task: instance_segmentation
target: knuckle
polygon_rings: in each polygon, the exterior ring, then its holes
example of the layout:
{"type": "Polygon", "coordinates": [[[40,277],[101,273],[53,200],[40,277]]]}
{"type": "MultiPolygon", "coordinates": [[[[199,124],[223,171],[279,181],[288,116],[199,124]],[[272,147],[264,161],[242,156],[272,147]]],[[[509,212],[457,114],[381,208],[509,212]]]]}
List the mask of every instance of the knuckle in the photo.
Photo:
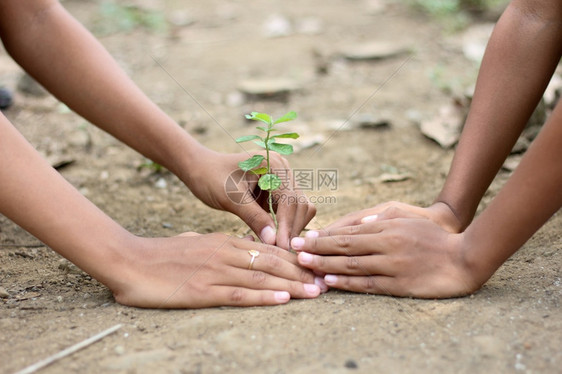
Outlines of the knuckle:
{"type": "Polygon", "coordinates": [[[364,291],[369,292],[376,292],[378,289],[376,280],[374,276],[365,276],[363,279],[363,287],[364,291]]]}
{"type": "Polygon", "coordinates": [[[337,242],[339,247],[344,248],[350,248],[353,243],[353,237],[349,235],[342,235],[337,237],[337,242]]]}
{"type": "Polygon", "coordinates": [[[352,235],[359,234],[361,231],[361,226],[359,225],[355,225],[353,226],[349,226],[346,230],[348,235],[352,235]]]}
{"type": "Polygon", "coordinates": [[[355,257],[348,257],[346,260],[346,265],[347,269],[351,270],[355,270],[359,268],[359,262],[357,258],[355,257]]]}
{"type": "Polygon", "coordinates": [[[242,302],[244,299],[244,294],[242,290],[240,289],[236,289],[232,291],[230,295],[230,301],[237,304],[242,302]]]}
{"type": "Polygon", "coordinates": [[[265,273],[260,271],[254,271],[252,275],[252,281],[256,283],[256,284],[260,284],[260,285],[265,283],[267,279],[267,277],[265,273]]]}

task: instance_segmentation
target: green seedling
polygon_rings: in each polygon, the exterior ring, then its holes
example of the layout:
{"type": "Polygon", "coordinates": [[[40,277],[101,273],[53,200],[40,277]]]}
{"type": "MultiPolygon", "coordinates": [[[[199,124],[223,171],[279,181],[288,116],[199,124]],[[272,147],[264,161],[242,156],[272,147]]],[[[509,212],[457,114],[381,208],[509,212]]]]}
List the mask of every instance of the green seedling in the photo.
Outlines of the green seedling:
{"type": "Polygon", "coordinates": [[[289,144],[279,143],[278,139],[297,139],[300,134],[293,132],[288,132],[277,134],[272,134],[279,131],[275,126],[279,124],[293,120],[297,117],[296,112],[292,111],[274,121],[268,114],[256,112],[246,115],[247,119],[264,122],[267,126],[258,126],[255,128],[266,134],[265,136],[255,135],[243,136],[235,140],[238,143],[252,141],[260,147],[265,149],[266,156],[260,155],[254,155],[246,160],[239,162],[238,165],[241,170],[252,173],[259,176],[258,186],[263,190],[269,192],[268,199],[269,209],[277,230],[278,225],[276,215],[273,208],[272,192],[280,188],[282,183],[280,179],[277,175],[272,173],[270,162],[270,152],[273,151],[283,155],[290,155],[293,151],[293,146],[289,144]],[[265,166],[262,165],[265,159],[265,166]]]}

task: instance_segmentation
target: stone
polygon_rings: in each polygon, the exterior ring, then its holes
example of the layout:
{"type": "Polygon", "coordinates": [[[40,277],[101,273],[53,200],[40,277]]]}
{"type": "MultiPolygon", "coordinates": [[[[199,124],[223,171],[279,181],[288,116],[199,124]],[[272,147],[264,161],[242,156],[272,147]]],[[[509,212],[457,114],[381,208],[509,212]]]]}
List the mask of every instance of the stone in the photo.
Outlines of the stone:
{"type": "Polygon", "coordinates": [[[380,175],[378,179],[382,182],[385,183],[398,182],[407,180],[411,178],[412,177],[408,174],[404,173],[405,174],[397,173],[384,173],[380,175]]]}
{"type": "Polygon", "coordinates": [[[0,109],[6,109],[10,107],[13,103],[13,97],[12,92],[5,88],[0,88],[0,109]]]}
{"type": "Polygon", "coordinates": [[[346,59],[353,60],[373,60],[384,59],[393,57],[410,52],[411,49],[399,43],[383,42],[369,42],[367,43],[360,43],[352,45],[342,49],[341,53],[346,59]]]}
{"type": "Polygon", "coordinates": [[[427,137],[434,140],[444,148],[451,148],[459,139],[464,119],[464,114],[462,108],[454,103],[451,104],[441,107],[437,116],[431,119],[422,121],[420,127],[423,134],[427,137]]]}
{"type": "Polygon", "coordinates": [[[250,79],[240,82],[238,86],[239,91],[249,96],[262,97],[272,97],[282,95],[287,95],[291,92],[300,88],[297,82],[289,79],[277,78],[264,78],[262,79],[250,79]]]}
{"type": "Polygon", "coordinates": [[[263,25],[263,30],[264,36],[270,38],[287,36],[292,34],[292,27],[291,23],[285,16],[278,14],[271,14],[265,21],[263,25]]]}
{"type": "Polygon", "coordinates": [[[0,298],[9,298],[11,296],[9,292],[3,287],[0,287],[0,298]]]}
{"type": "Polygon", "coordinates": [[[390,125],[390,120],[382,118],[370,113],[359,113],[351,118],[351,124],[353,128],[368,129],[373,129],[388,128],[390,125]]]}

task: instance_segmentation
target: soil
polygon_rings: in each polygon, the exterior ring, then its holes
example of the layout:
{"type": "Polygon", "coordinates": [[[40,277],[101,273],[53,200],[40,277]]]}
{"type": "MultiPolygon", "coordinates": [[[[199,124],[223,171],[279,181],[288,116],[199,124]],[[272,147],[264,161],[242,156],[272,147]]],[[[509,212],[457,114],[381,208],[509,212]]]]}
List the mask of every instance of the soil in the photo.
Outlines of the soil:
{"type": "MultiPolygon", "coordinates": [[[[144,9],[153,9],[178,23],[162,30],[150,26],[106,32],[99,1],[64,1],[68,10],[95,33],[134,81],[158,104],[206,146],[226,152],[240,151],[232,139],[248,133],[251,128],[242,115],[255,110],[279,115],[294,109],[300,117],[293,127],[307,138],[322,135],[321,144],[290,155],[291,167],[302,170],[337,170],[337,186],[321,186],[318,179],[308,195],[317,200],[318,214],[310,227],[321,227],[348,212],[393,199],[420,205],[430,204],[443,184],[454,150],[443,149],[420,133],[418,119],[430,118],[458,92],[474,82],[478,66],[463,56],[460,34],[447,31],[441,23],[399,2],[375,1],[204,1],[132,1],[144,9]],[[340,48],[372,40],[411,46],[414,52],[372,61],[348,61],[337,55],[340,48]],[[301,88],[288,95],[266,99],[242,96],[237,89],[242,80],[280,77],[298,82],[301,88]],[[262,27],[268,16],[277,14],[292,22],[292,32],[284,37],[266,37],[262,27]],[[366,113],[391,121],[387,128],[356,128],[353,119],[366,113]],[[387,172],[410,175],[405,181],[384,184],[378,177],[387,172]]],[[[294,300],[284,306],[167,311],[138,309],[117,305],[106,288],[0,215],[0,285],[9,294],[0,299],[0,373],[12,373],[115,325],[123,324],[116,333],[42,370],[46,373],[72,372],[87,373],[209,373],[238,372],[259,373],[436,372],[555,373],[562,367],[561,265],[562,261],[561,213],[557,214],[473,296],[446,300],[421,300],[331,291],[314,300],[294,300]]],[[[15,90],[21,71],[2,50],[0,54],[0,84],[15,91],[14,105],[4,113],[51,163],[72,162],[59,170],[66,179],[123,226],[141,236],[168,236],[187,231],[245,234],[248,230],[237,217],[205,207],[172,174],[138,170],[144,158],[74,114],[50,96],[35,96],[15,90]]],[[[479,207],[483,209],[510,175],[501,170],[479,207]]],[[[473,25],[484,21],[482,17],[470,20],[473,25]]]]}

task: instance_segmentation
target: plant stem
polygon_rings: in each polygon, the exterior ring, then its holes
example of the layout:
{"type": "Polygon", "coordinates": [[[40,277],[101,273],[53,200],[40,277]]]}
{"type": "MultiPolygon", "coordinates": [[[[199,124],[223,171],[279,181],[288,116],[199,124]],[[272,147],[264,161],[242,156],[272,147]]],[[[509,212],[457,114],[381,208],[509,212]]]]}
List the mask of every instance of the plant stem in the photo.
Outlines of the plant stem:
{"type": "MultiPolygon", "coordinates": [[[[267,173],[271,175],[270,160],[270,156],[269,158],[270,153],[269,146],[269,141],[271,130],[273,123],[269,122],[271,123],[268,126],[268,130],[266,134],[265,144],[266,154],[266,161],[267,173]]],[[[276,217],[276,215],[273,209],[273,203],[272,190],[269,190],[268,201],[270,213],[273,219],[275,226],[275,231],[279,230],[278,229],[278,223],[276,217]]]]}

